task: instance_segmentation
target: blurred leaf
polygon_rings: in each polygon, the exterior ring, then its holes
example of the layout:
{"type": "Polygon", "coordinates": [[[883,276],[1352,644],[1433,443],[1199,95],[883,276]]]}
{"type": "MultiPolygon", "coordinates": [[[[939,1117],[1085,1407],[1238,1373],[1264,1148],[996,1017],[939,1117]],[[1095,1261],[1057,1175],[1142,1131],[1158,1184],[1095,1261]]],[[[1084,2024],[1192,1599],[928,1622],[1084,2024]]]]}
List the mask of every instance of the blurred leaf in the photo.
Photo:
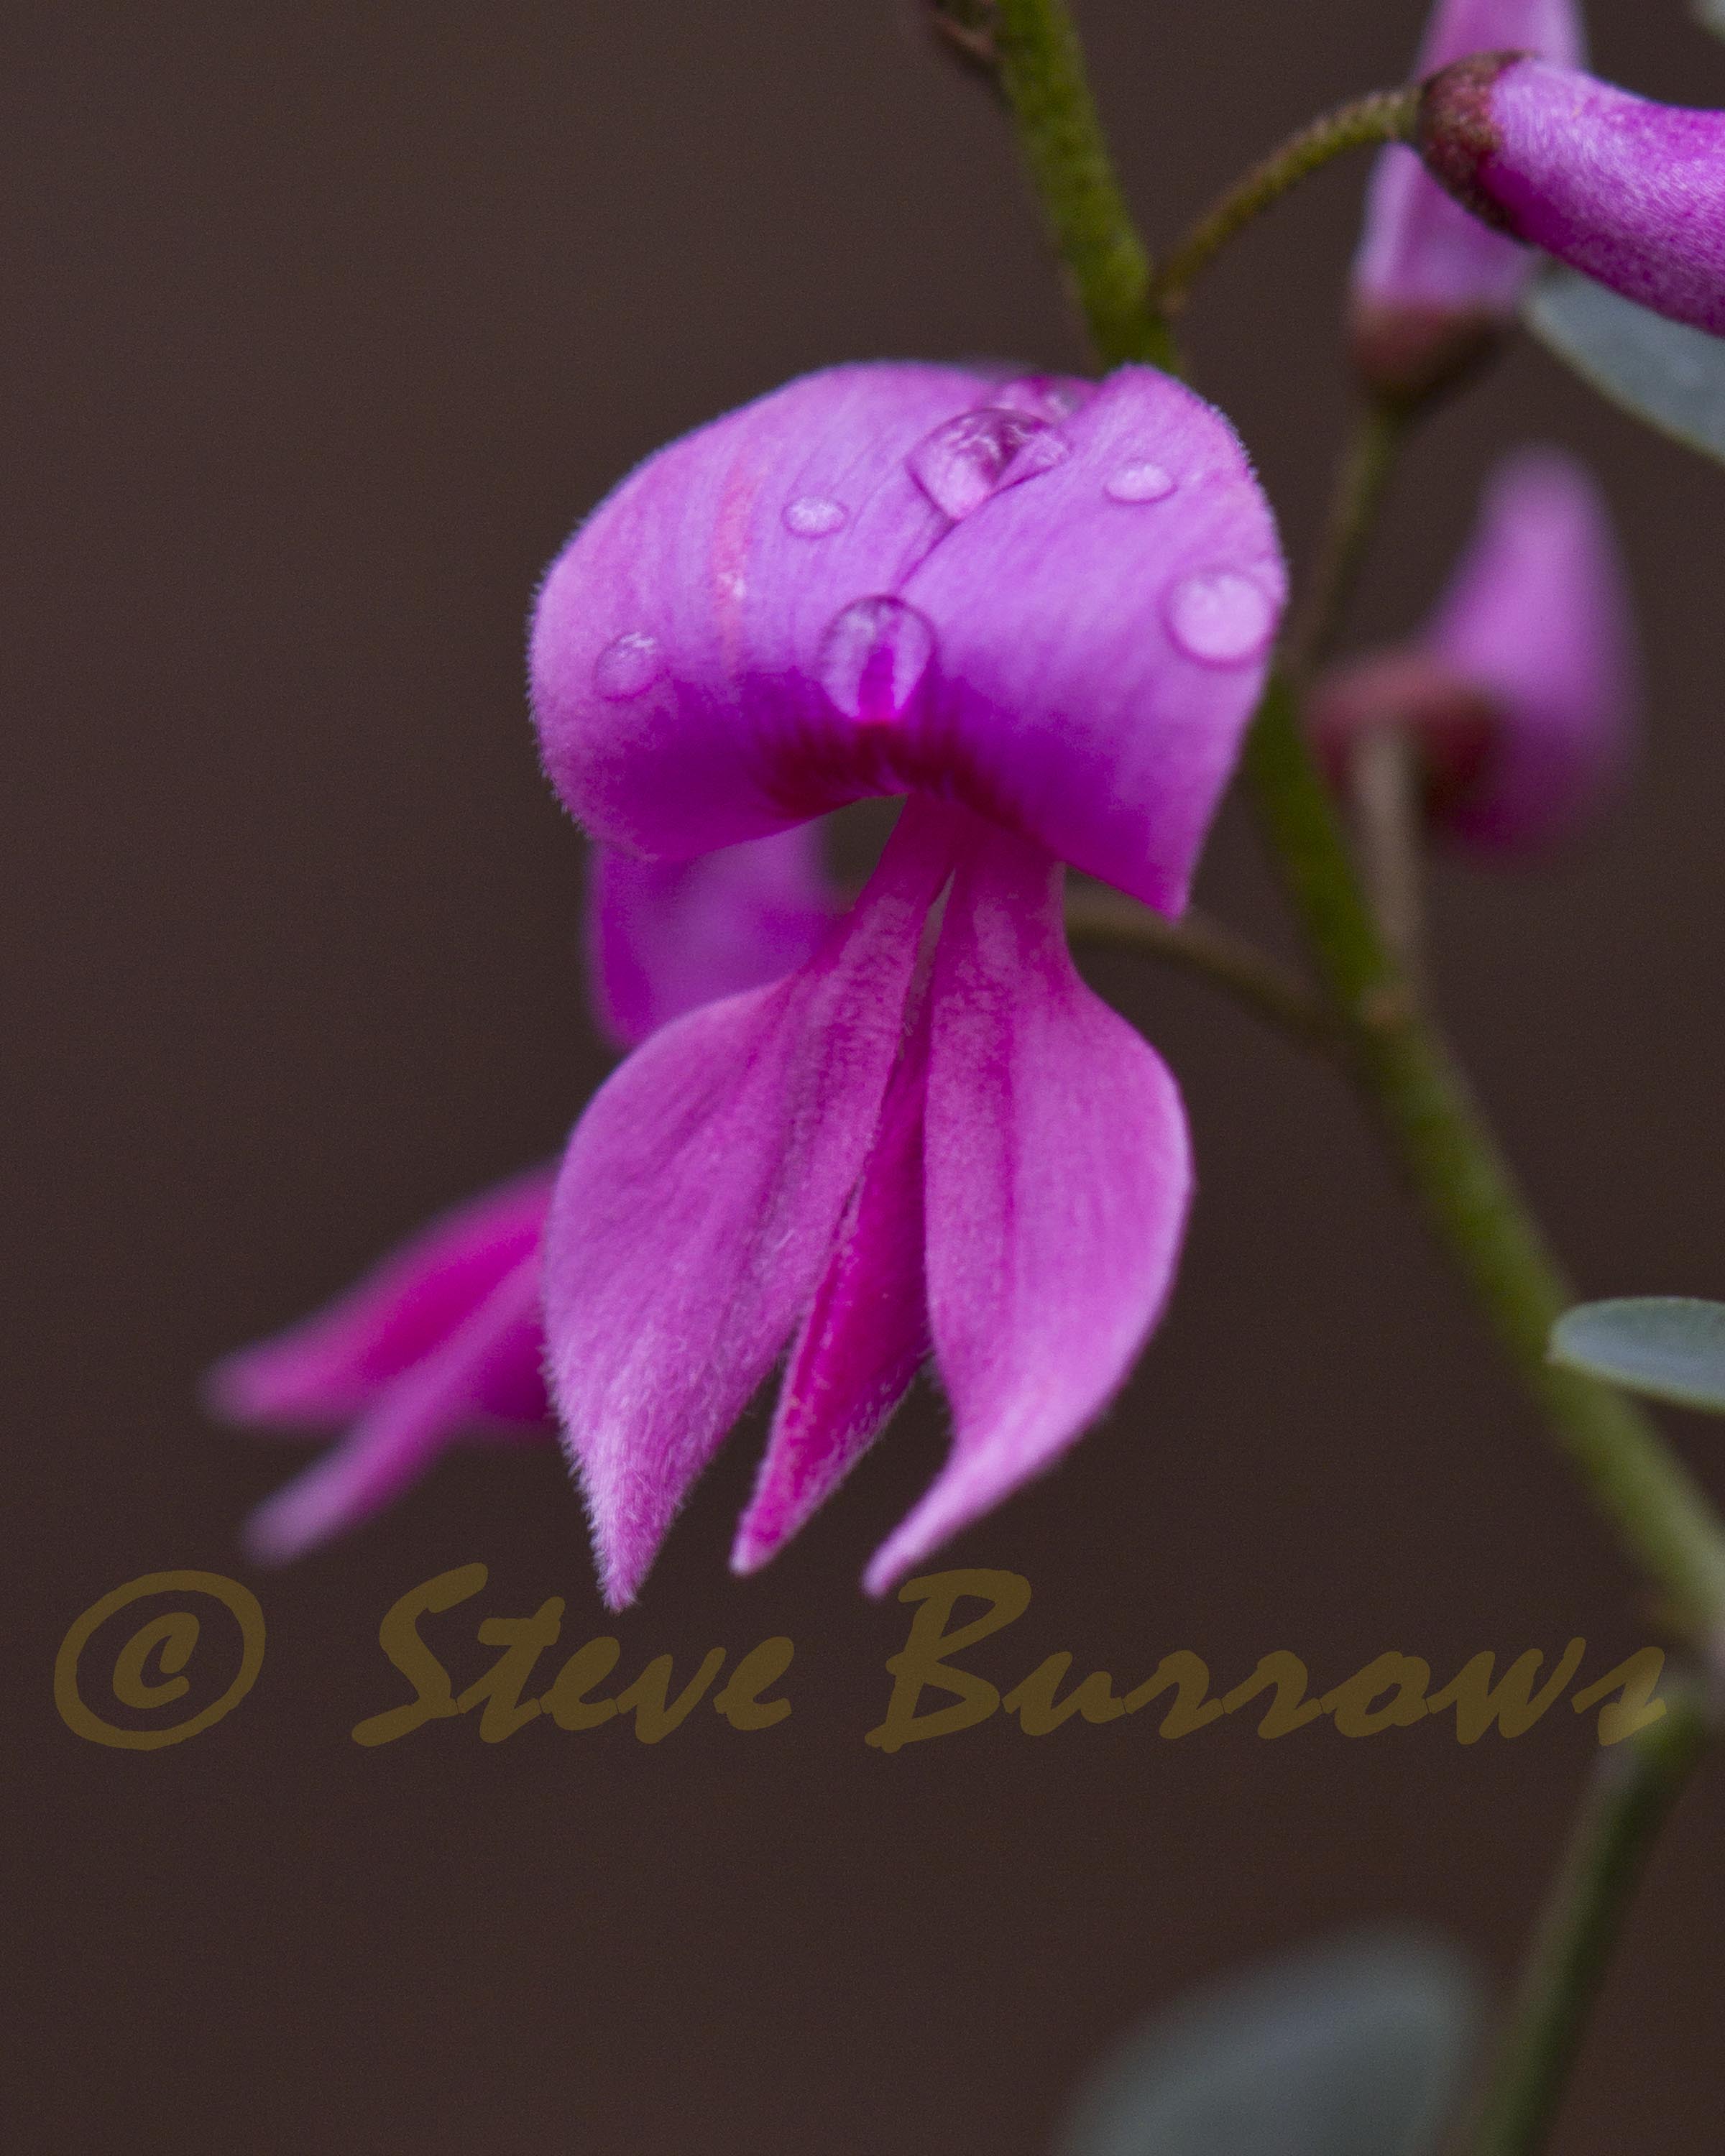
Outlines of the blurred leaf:
{"type": "Polygon", "coordinates": [[[1564,1315],[1553,1329],[1549,1352],[1552,1361],[1635,1392],[1686,1406],[1725,1414],[1725,1304],[1685,1297],[1645,1297],[1605,1301],[1578,1306],[1564,1315]]]}
{"type": "Polygon", "coordinates": [[[1696,20],[1703,27],[1719,37],[1725,38],[1725,0],[1693,0],[1692,11],[1696,20]]]}
{"type": "Polygon", "coordinates": [[[1364,1936],[1276,1965],[1206,1994],[1151,2024],[1103,2065],[1081,2094],[1057,2143],[1058,2156],[1425,2156],[1434,2147],[1462,2086],[1477,2020],[1477,1992],[1466,1964],[1451,1950],[1420,1936],[1390,1933],[1364,1936]]]}
{"type": "Polygon", "coordinates": [[[1533,280],[1522,309],[1525,324],[1544,345],[1598,391],[1651,427],[1716,459],[1725,460],[1725,340],[1655,314],[1578,273],[1555,267],[1533,280]]]}

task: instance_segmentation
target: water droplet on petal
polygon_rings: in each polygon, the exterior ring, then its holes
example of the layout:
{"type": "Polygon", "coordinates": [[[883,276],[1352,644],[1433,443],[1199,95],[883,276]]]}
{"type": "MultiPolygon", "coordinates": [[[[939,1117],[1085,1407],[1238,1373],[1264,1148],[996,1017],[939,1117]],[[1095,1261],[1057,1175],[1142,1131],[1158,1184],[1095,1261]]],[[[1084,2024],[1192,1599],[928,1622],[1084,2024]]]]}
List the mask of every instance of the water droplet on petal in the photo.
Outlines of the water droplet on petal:
{"type": "Polygon", "coordinates": [[[962,414],[932,432],[911,454],[908,465],[913,477],[937,508],[956,522],[973,512],[999,490],[1046,470],[1068,454],[1068,445],[1045,422],[1024,412],[989,407],[962,414]]]}
{"type": "Polygon", "coordinates": [[[593,685],[598,695],[609,700],[620,701],[641,694],[664,670],[664,658],[657,639],[644,631],[630,631],[618,637],[602,651],[594,664],[593,685]]]}
{"type": "Polygon", "coordinates": [[[811,494],[799,496],[788,502],[783,511],[783,522],[793,534],[807,539],[826,536],[841,529],[848,521],[849,512],[843,504],[829,497],[811,494]]]}
{"type": "Polygon", "coordinates": [[[1223,666],[1242,665],[1259,655],[1268,644],[1275,625],[1277,608],[1268,593],[1249,576],[1225,569],[1192,575],[1175,586],[1166,602],[1167,623],[1175,644],[1189,657],[1203,664],[1223,666]]]}
{"type": "Polygon", "coordinates": [[[1178,481],[1161,466],[1149,460],[1133,461],[1118,468],[1105,483],[1104,491],[1110,499],[1123,504],[1142,504],[1160,501],[1176,491],[1178,481]]]}
{"type": "Polygon", "coordinates": [[[834,619],[823,638],[818,663],[819,679],[833,704],[846,716],[868,724],[898,719],[910,704],[929,668],[935,649],[935,632],[926,617],[913,607],[891,596],[880,595],[854,602],[834,619]]]}

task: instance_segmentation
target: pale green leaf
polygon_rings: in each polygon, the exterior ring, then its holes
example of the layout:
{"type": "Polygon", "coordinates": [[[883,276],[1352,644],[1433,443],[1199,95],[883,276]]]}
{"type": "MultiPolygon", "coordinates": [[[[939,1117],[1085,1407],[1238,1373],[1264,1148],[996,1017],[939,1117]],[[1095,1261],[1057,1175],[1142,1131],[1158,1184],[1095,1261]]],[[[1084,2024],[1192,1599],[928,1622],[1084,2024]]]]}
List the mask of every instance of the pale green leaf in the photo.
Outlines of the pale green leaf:
{"type": "Polygon", "coordinates": [[[1451,2112],[1469,2061],[1476,2020],[1476,1989],[1465,1964],[1448,1948],[1420,1937],[1384,1934],[1353,1941],[1276,1965],[1211,1992],[1149,2025],[1106,2062],[1083,2092],[1057,2143],[1057,2156],[1430,2156],[1451,2112]]]}
{"type": "Polygon", "coordinates": [[[1725,1304],[1691,1298],[1661,1296],[1611,1300],[1580,1306],[1568,1312],[1553,1330],[1550,1351],[1553,1362],[1635,1392],[1676,1404],[1725,1414],[1725,1304]]]}
{"type": "Polygon", "coordinates": [[[1649,311],[1575,271],[1553,267],[1532,281],[1522,309],[1524,322],[1535,336],[1594,388],[1650,426],[1709,456],[1725,462],[1725,340],[1649,311]]]}

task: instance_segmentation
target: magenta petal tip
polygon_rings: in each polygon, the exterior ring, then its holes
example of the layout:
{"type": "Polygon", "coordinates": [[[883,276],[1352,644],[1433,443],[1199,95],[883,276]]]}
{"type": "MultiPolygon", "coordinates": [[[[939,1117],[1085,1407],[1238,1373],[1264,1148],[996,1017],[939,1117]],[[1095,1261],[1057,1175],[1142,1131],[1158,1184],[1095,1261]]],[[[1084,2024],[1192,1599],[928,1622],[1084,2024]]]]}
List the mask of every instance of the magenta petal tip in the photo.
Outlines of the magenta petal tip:
{"type": "Polygon", "coordinates": [[[1502,51],[1443,69],[1425,86],[1418,142],[1427,168],[1463,206],[1512,239],[1531,244],[1656,313],[1725,335],[1725,113],[1658,105],[1548,59],[1502,51]]]}

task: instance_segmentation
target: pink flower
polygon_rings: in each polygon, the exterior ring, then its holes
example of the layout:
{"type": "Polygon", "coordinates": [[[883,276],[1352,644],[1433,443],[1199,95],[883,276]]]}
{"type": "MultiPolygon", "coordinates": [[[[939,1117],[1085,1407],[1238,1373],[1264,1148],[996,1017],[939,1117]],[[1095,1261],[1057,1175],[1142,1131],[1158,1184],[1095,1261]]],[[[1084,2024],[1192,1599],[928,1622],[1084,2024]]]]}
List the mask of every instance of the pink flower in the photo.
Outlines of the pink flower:
{"type": "MultiPolygon", "coordinates": [[[[1514,313],[1535,258],[1514,241],[1482,226],[1428,177],[1414,150],[1397,145],[1381,152],[1370,183],[1363,239],[1353,268],[1351,331],[1356,364],[1369,387],[1391,397],[1419,398],[1450,380],[1493,341],[1514,313]]],[[[1416,62],[1415,78],[1422,79],[1472,54],[1517,50],[1574,68],[1585,62],[1584,35],[1574,0],[1437,0],[1416,62]]]]}
{"type": "Polygon", "coordinates": [[[1445,68],[1425,87],[1418,142],[1428,169],[1466,209],[1512,238],[1534,244],[1656,313],[1725,334],[1725,114],[1655,105],[1568,67],[1501,52],[1445,68]]]}
{"type": "Polygon", "coordinates": [[[1533,849],[1577,832],[1597,813],[1622,777],[1633,733],[1636,672],[1633,631],[1622,566],[1600,491],[1582,466],[1556,450],[1528,450],[1507,460],[1492,478],[1476,531],[1431,620],[1411,645],[1336,668],[1319,684],[1313,698],[1313,729],[1329,768],[1340,779],[1351,741],[1363,729],[1391,725],[1413,734],[1422,750],[1429,810],[1435,827],[1456,840],[1495,851],[1533,849]]]}
{"type": "Polygon", "coordinates": [[[775,1418],[733,1563],[754,1568],[801,1526],[871,1441],[931,1350],[954,1416],[947,1466],[868,1570],[876,1592],[1058,1456],[1107,1404],[1159,1314],[1172,1280],[1190,1187],[1188,1133],[1175,1084],[1154,1052],[1077,979],[1063,939],[1062,860],[1176,911],[1264,678],[1286,584],[1271,511],[1227,424],[1179,384],[1144,368],[1124,368],[1100,387],[930,366],[847,367],[803,379],[660,452],[593,514],[548,573],[531,635],[534,702],[546,765],[564,801],[603,844],[675,861],[785,829],[862,796],[909,797],[872,880],[807,963],[780,983],[710,1004],[655,1033],[602,1087],[572,1137],[547,1220],[543,1276],[553,1397],[587,1492],[607,1598],[632,1599],[688,1488],[776,1363],[789,1354],[775,1418]]]}
{"type": "MultiPolygon", "coordinates": [[[[205,1395],[214,1413],[234,1424],[293,1430],[344,1430],[341,1441],[254,1512],[246,1532],[250,1552],[261,1561],[285,1561],[359,1522],[414,1481],[449,1445],[465,1436],[529,1440],[550,1436],[537,1255],[554,1178],[549,1168],[511,1178],[425,1228],[329,1308],[280,1336],[231,1356],[208,1375],[205,1395]]],[[[616,1040],[630,1044],[708,998],[752,987],[793,970],[810,957],[837,907],[820,871],[818,832],[809,825],[685,864],[649,865],[598,850],[592,865],[589,922],[592,988],[601,1020],[616,1040]]]]}

